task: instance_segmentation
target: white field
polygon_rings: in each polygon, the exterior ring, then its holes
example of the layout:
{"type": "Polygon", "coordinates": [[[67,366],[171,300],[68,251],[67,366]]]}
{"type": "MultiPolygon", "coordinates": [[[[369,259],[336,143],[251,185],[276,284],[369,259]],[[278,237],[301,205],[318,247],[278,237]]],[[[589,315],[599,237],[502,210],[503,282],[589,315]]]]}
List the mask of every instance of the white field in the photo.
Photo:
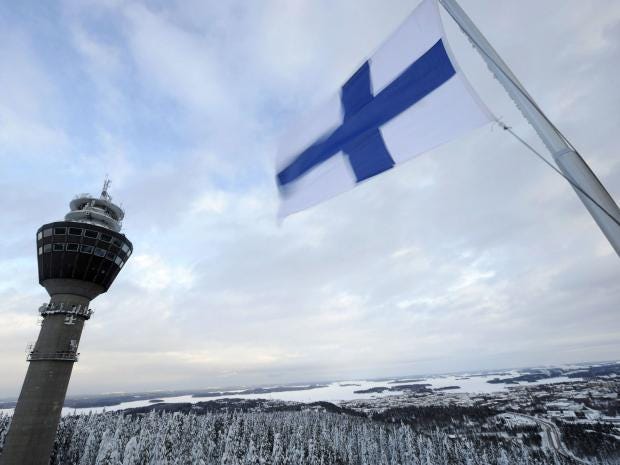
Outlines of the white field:
{"type": "MultiPolygon", "coordinates": [[[[265,399],[304,402],[326,401],[336,403],[343,401],[399,395],[403,393],[402,391],[393,391],[377,393],[354,394],[355,390],[363,390],[375,387],[397,387],[398,384],[388,384],[395,380],[380,381],[351,380],[334,382],[324,387],[306,390],[255,394],[236,394],[214,397],[193,397],[188,395],[175,397],[161,397],[154,393],[152,399],[160,399],[167,403],[193,403],[226,398],[251,399],[265,399]]],[[[430,384],[430,388],[439,388],[449,386],[459,386],[459,389],[444,391],[450,393],[489,393],[503,391],[516,384],[491,384],[486,381],[498,378],[503,379],[519,375],[518,371],[511,371],[501,375],[445,375],[423,378],[410,377],[420,380],[413,382],[404,382],[399,384],[430,384]]],[[[76,409],[63,407],[63,415],[92,412],[115,411],[152,405],[149,399],[144,400],[132,401],[106,407],[91,407],[76,409]]],[[[579,380],[580,378],[557,377],[542,380],[532,383],[518,383],[522,385],[547,384],[579,380]]],[[[0,413],[12,414],[13,409],[0,409],[0,413]]]]}

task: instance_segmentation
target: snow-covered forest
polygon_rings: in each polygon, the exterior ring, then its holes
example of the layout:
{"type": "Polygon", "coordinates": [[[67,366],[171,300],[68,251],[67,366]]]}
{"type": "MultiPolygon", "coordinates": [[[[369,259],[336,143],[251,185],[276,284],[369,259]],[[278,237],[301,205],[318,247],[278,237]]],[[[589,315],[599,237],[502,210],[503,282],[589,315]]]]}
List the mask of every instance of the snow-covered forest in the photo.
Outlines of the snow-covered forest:
{"type": "MultiPolygon", "coordinates": [[[[67,416],[61,421],[51,463],[55,465],[257,465],[261,464],[314,465],[346,464],[373,465],[413,464],[418,465],[447,465],[454,464],[481,465],[570,464],[570,461],[551,452],[528,448],[517,442],[452,436],[436,431],[420,433],[405,425],[379,422],[367,418],[319,411],[306,410],[291,412],[211,412],[207,414],[155,412],[139,415],[113,413],[67,416]]],[[[0,416],[0,444],[2,443],[10,420],[8,416],[0,416]]]]}

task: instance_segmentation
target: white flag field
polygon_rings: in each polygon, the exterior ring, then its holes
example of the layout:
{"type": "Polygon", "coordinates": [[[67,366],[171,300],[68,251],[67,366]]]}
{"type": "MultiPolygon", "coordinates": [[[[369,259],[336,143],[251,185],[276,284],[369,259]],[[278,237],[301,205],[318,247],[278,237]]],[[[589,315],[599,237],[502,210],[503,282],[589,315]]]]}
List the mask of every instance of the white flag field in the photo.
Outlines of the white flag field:
{"type": "Polygon", "coordinates": [[[443,28],[436,0],[424,0],[405,21],[361,67],[343,85],[337,95],[315,110],[303,115],[302,120],[288,131],[281,140],[276,162],[276,177],[281,199],[279,214],[281,218],[307,208],[348,190],[359,183],[495,119],[466,80],[450,51],[443,28]]]}

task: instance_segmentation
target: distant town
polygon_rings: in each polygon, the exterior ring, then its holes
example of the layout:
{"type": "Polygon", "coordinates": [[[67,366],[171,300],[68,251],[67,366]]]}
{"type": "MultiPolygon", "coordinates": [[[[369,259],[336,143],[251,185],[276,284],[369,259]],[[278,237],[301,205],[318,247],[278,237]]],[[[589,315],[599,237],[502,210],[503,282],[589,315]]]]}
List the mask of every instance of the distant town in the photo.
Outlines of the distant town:
{"type": "MultiPolygon", "coordinates": [[[[226,428],[236,428],[236,421],[278,422],[286,411],[285,422],[325,422],[335,428],[355,429],[361,421],[365,426],[363,435],[384,424],[388,435],[409,434],[424,438],[437,456],[455,454],[456,460],[463,460],[463,450],[470,450],[472,457],[496,457],[491,463],[501,463],[506,457],[509,463],[574,463],[620,464],[620,361],[555,367],[532,368],[446,375],[412,376],[379,380],[365,380],[220,390],[168,391],[68,398],[63,415],[58,435],[69,435],[60,442],[75,451],[81,449],[71,442],[85,435],[73,430],[86,428],[80,418],[88,418],[101,443],[112,440],[104,435],[105,429],[118,428],[122,417],[139,429],[146,416],[166,430],[173,415],[203,418],[205,424],[224,422],[226,428]]],[[[11,413],[10,402],[5,402],[0,417],[0,446],[3,440],[11,413]]],[[[323,446],[338,455],[338,445],[325,435],[323,446]]],[[[214,449],[204,456],[213,460],[222,459],[214,449]]],[[[378,429],[378,447],[390,448],[389,444],[381,445],[382,435],[378,429]]],[[[277,432],[283,441],[292,430],[277,432]]],[[[406,453],[423,454],[426,449],[420,445],[419,450],[406,453]]],[[[128,443],[113,445],[120,449],[128,448],[128,443]]],[[[212,441],[224,441],[222,435],[212,441]]],[[[240,448],[239,457],[244,457],[240,448]]],[[[123,435],[117,431],[115,437],[123,435]]]]}

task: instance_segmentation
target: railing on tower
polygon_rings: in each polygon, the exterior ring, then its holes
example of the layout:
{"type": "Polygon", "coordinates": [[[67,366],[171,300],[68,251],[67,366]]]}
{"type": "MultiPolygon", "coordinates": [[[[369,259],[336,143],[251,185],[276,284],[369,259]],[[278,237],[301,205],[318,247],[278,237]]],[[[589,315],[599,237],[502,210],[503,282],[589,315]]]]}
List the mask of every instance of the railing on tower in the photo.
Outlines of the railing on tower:
{"type": "Polygon", "coordinates": [[[26,351],[26,355],[27,361],[68,361],[77,362],[80,354],[77,351],[77,342],[72,340],[69,349],[65,351],[43,352],[37,351],[34,344],[28,344],[26,351]]]}

